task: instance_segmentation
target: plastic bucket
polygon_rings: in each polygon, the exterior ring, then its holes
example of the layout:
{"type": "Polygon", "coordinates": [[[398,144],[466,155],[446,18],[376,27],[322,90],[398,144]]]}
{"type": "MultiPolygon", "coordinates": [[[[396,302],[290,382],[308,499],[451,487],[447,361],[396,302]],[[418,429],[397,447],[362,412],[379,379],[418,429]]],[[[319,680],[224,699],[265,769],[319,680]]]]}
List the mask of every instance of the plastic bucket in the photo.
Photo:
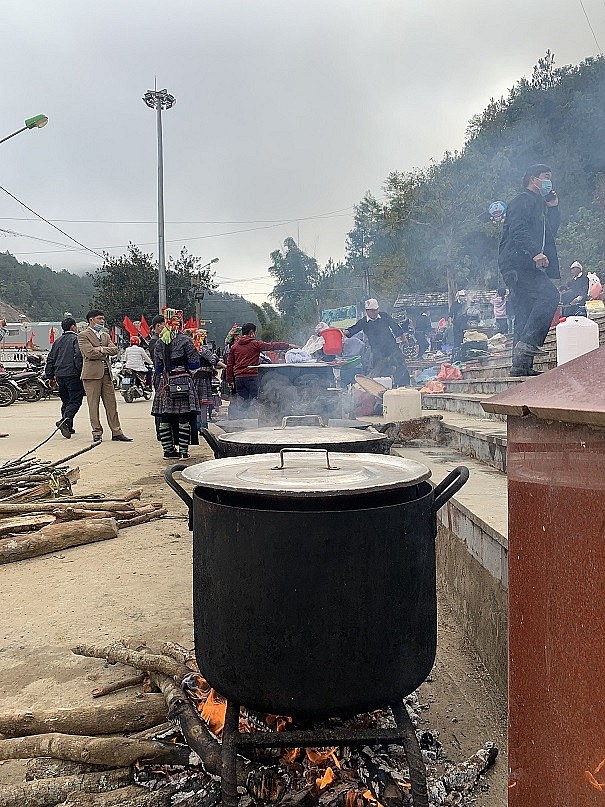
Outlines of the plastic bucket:
{"type": "Polygon", "coordinates": [[[323,353],[329,355],[340,355],[342,352],[344,337],[340,329],[335,328],[328,328],[320,332],[321,337],[324,339],[323,353]]]}

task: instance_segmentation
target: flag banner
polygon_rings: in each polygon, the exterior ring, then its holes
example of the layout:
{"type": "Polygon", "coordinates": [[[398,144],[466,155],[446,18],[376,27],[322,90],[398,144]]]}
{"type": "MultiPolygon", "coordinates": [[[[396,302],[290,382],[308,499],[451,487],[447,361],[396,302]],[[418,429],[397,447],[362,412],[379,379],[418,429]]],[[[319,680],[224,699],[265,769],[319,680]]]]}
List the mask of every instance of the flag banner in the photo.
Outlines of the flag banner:
{"type": "Polygon", "coordinates": [[[54,328],[52,325],[49,332],[49,345],[53,345],[55,341],[55,333],[54,328]]]}
{"type": "Polygon", "coordinates": [[[331,327],[338,328],[346,328],[353,325],[357,320],[357,310],[355,304],[334,309],[323,310],[321,314],[321,320],[331,327]]]}
{"type": "Polygon", "coordinates": [[[128,316],[125,316],[123,320],[123,325],[126,331],[132,336],[138,335],[138,331],[136,327],[132,321],[128,316]]]}
{"type": "Polygon", "coordinates": [[[140,320],[140,325],[139,329],[142,336],[146,339],[151,335],[151,331],[150,327],[145,318],[144,314],[142,314],[140,320]]]}

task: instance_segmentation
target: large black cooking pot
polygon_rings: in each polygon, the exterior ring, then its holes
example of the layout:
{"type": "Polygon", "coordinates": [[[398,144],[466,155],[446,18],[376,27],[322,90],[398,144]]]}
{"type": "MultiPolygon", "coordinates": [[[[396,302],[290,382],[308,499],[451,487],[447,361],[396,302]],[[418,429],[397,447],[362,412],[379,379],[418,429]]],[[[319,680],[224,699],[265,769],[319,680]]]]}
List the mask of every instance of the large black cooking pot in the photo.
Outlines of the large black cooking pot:
{"type": "Polygon", "coordinates": [[[285,451],[279,453],[215,460],[193,466],[176,465],[166,471],[167,482],[188,505],[194,541],[193,598],[196,657],[202,674],[222,695],[259,711],[310,717],[353,714],[373,709],[408,695],[426,679],[434,662],[436,650],[436,602],[435,543],[437,510],[468,480],[468,469],[459,467],[434,489],[426,480],[431,474],[427,467],[402,458],[383,455],[285,451]],[[174,471],[184,469],[183,477],[196,485],[192,499],[173,478],[174,471]]]}
{"type": "Polygon", "coordinates": [[[275,452],[287,447],[308,448],[319,448],[331,451],[388,453],[393,441],[385,435],[370,429],[359,429],[325,426],[320,416],[315,415],[289,416],[283,418],[281,427],[266,427],[222,434],[217,438],[207,428],[200,431],[213,451],[215,458],[221,458],[275,452]],[[306,422],[315,421],[314,425],[297,425],[302,419],[306,422]]]}

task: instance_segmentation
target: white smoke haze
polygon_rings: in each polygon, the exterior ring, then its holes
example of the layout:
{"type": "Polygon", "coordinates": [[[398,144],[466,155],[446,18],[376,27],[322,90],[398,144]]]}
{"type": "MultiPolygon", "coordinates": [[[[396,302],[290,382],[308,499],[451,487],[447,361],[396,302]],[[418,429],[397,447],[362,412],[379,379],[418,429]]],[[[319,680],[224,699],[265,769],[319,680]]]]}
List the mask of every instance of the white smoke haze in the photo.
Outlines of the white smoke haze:
{"type": "MultiPolygon", "coordinates": [[[[155,84],[177,96],[177,105],[163,115],[167,254],[177,255],[183,245],[204,259],[221,258],[216,267],[220,288],[261,303],[274,285],[267,272],[269,253],[291,236],[323,265],[329,257],[343,259],[346,233],[352,227],[352,208],[369,188],[377,195],[389,171],[410,170],[463,145],[468,120],[525,75],[549,47],[555,53],[557,66],[577,62],[599,51],[579,5],[561,0],[511,0],[504,4],[481,4],[471,0],[429,0],[416,4],[390,0],[261,0],[214,0],[201,4],[192,0],[93,4],[62,0],[5,0],[0,15],[4,37],[0,57],[3,78],[2,137],[21,127],[23,119],[42,112],[50,117],[47,128],[18,135],[0,146],[1,185],[44,216],[95,251],[122,255],[130,241],[157,255],[156,142],[155,114],[140,99],[155,84]]],[[[68,245],[70,250],[21,236],[2,238],[1,247],[24,261],[82,272],[97,269],[101,259],[78,248],[0,191],[0,227],[68,245]]],[[[598,41],[605,42],[605,4],[585,3],[598,41]]]]}

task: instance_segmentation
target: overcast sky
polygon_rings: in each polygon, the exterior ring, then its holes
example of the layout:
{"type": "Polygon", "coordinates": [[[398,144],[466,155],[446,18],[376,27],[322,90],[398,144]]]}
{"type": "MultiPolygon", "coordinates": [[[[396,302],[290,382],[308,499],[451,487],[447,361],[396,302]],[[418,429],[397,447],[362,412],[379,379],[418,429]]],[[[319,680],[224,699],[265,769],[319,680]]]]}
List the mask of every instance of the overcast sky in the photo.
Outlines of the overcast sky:
{"type": "MultiPolygon", "coordinates": [[[[344,258],[346,233],[352,226],[352,208],[368,189],[380,197],[382,183],[391,170],[409,170],[462,146],[468,119],[526,75],[549,47],[560,67],[597,54],[605,39],[605,0],[583,0],[593,34],[579,0],[510,0],[492,3],[469,0],[140,0],[73,0],[4,0],[0,6],[2,98],[0,138],[20,127],[25,118],[42,112],[50,118],[47,128],[23,133],[0,145],[0,185],[93,251],[123,255],[130,240],[157,256],[157,149],[155,113],[140,100],[147,89],[166,87],[178,103],[163,115],[165,192],[166,253],[176,255],[183,245],[203,259],[221,258],[216,267],[220,287],[260,303],[273,286],[268,274],[269,254],[291,235],[321,263],[344,258]]],[[[70,245],[67,238],[36,218],[0,190],[0,227],[22,235],[0,238],[0,248],[25,261],[78,272],[95,270],[102,263],[96,255],[22,237],[26,235],[70,245]]]]}

